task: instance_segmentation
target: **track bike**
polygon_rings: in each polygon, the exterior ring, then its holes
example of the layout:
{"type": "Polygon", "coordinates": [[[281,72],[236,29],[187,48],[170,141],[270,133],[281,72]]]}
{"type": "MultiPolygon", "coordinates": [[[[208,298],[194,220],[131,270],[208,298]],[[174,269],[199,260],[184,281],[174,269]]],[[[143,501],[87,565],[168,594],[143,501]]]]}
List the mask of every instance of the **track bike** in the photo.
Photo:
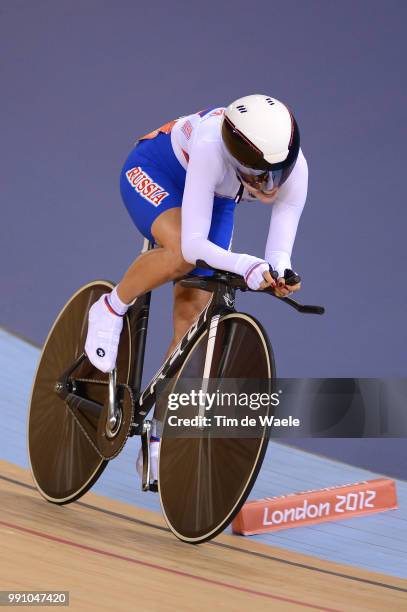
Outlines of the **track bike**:
{"type": "MultiPolygon", "coordinates": [[[[212,270],[211,276],[187,276],[179,281],[183,286],[200,288],[213,294],[208,305],[146,387],[141,387],[151,295],[151,291],[139,297],[125,315],[115,370],[105,375],[92,366],[84,351],[89,308],[103,294],[113,289],[113,282],[101,280],[91,282],[77,290],[58,315],[45,341],[33,385],[28,420],[28,448],[32,474],[39,492],[48,502],[66,504],[77,500],[91,488],[111,460],[119,454],[130,436],[141,435],[143,458],[142,490],[158,492],[164,517],[171,531],[182,541],[197,544],[213,538],[227,527],[248,497],[262,464],[269,438],[269,429],[266,424],[255,437],[223,437],[204,432],[198,436],[180,438],[168,435],[168,428],[164,428],[160,444],[158,482],[150,479],[149,441],[152,423],[147,417],[154,404],[169,395],[157,393],[161,384],[168,383],[172,391],[190,377],[204,381],[230,379],[250,382],[252,387],[271,390],[275,379],[275,361],[270,341],[262,325],[251,315],[235,311],[236,291],[250,291],[242,277],[220,270],[212,270]]],[[[289,297],[276,298],[302,313],[323,314],[323,307],[303,305],[289,297]]],[[[265,289],[261,294],[275,297],[271,289],[265,289]]],[[[152,243],[145,243],[144,250],[153,248],[152,243]]],[[[207,267],[205,262],[196,262],[199,267],[207,267]]]]}

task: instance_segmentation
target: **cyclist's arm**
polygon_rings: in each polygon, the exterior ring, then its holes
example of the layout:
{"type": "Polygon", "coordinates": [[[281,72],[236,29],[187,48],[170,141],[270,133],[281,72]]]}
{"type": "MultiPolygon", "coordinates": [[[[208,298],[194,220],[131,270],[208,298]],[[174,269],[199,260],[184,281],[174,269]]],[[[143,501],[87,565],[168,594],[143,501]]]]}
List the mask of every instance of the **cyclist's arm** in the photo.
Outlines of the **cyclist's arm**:
{"type": "Polygon", "coordinates": [[[194,265],[198,259],[203,259],[212,267],[234,272],[243,276],[247,273],[250,267],[262,261],[249,255],[234,253],[218,246],[208,240],[212,217],[213,204],[216,185],[220,184],[226,170],[225,164],[216,144],[209,141],[195,142],[190,153],[182,205],[182,219],[181,242],[183,258],[194,265]]]}
{"type": "Polygon", "coordinates": [[[272,213],[265,254],[265,258],[279,274],[279,276],[283,276],[286,268],[292,269],[291,260],[291,255],[299,221],[306,201],[308,184],[308,166],[302,151],[300,151],[296,164],[289,178],[280,190],[276,199],[272,206],[272,213]]]}

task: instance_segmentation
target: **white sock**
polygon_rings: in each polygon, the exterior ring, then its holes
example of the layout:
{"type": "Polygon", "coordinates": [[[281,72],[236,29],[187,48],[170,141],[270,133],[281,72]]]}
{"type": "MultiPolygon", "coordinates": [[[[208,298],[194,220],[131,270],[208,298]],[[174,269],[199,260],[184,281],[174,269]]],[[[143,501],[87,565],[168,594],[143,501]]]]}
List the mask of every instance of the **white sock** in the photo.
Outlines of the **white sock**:
{"type": "Polygon", "coordinates": [[[117,314],[122,316],[127,312],[129,305],[124,303],[119,297],[117,293],[117,287],[115,287],[112,292],[108,295],[109,302],[112,308],[117,314]]]}

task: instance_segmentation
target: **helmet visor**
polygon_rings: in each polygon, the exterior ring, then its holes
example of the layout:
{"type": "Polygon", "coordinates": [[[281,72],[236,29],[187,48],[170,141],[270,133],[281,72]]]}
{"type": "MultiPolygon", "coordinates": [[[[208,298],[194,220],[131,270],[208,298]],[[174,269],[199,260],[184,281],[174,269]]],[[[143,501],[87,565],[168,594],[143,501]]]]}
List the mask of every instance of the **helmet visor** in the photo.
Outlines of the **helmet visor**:
{"type": "Polygon", "coordinates": [[[259,171],[268,171],[272,177],[273,181],[273,185],[279,187],[288,179],[295,165],[298,156],[300,145],[300,137],[298,127],[294,117],[292,117],[293,125],[292,137],[289,146],[289,152],[287,158],[282,162],[271,164],[264,159],[263,153],[238,130],[236,128],[229,118],[225,116],[222,125],[222,135],[223,141],[230,155],[237,161],[239,166],[259,171]]]}
{"type": "Polygon", "coordinates": [[[248,169],[238,164],[237,167],[237,172],[241,179],[255,189],[271,191],[272,189],[281,187],[288,178],[295,164],[292,165],[284,169],[272,171],[264,171],[258,174],[247,173],[248,169]]]}

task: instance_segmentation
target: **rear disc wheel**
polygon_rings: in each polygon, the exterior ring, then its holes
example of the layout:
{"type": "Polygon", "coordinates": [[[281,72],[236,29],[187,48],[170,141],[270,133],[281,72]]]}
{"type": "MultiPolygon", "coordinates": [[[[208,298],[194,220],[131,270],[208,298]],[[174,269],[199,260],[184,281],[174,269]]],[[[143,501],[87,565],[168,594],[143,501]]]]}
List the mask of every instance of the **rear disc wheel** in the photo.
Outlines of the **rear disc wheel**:
{"type": "MultiPolygon", "coordinates": [[[[31,469],[36,486],[43,497],[52,503],[65,504],[79,498],[96,482],[108,463],[97,450],[97,436],[99,419],[107,393],[108,375],[98,371],[86,358],[73,373],[74,378],[89,381],[82,383],[84,396],[91,402],[82,402],[80,396],[71,398],[73,410],[68,407],[67,400],[56,392],[56,386],[62,375],[84,351],[89,308],[104,293],[111,291],[114,286],[110,281],[94,281],[82,287],[71,297],[58,316],[44,344],[33,385],[28,420],[28,449],[31,469]]],[[[129,322],[126,316],[120,343],[117,364],[117,382],[127,384],[130,376],[130,351],[131,339],[129,322]]]]}

